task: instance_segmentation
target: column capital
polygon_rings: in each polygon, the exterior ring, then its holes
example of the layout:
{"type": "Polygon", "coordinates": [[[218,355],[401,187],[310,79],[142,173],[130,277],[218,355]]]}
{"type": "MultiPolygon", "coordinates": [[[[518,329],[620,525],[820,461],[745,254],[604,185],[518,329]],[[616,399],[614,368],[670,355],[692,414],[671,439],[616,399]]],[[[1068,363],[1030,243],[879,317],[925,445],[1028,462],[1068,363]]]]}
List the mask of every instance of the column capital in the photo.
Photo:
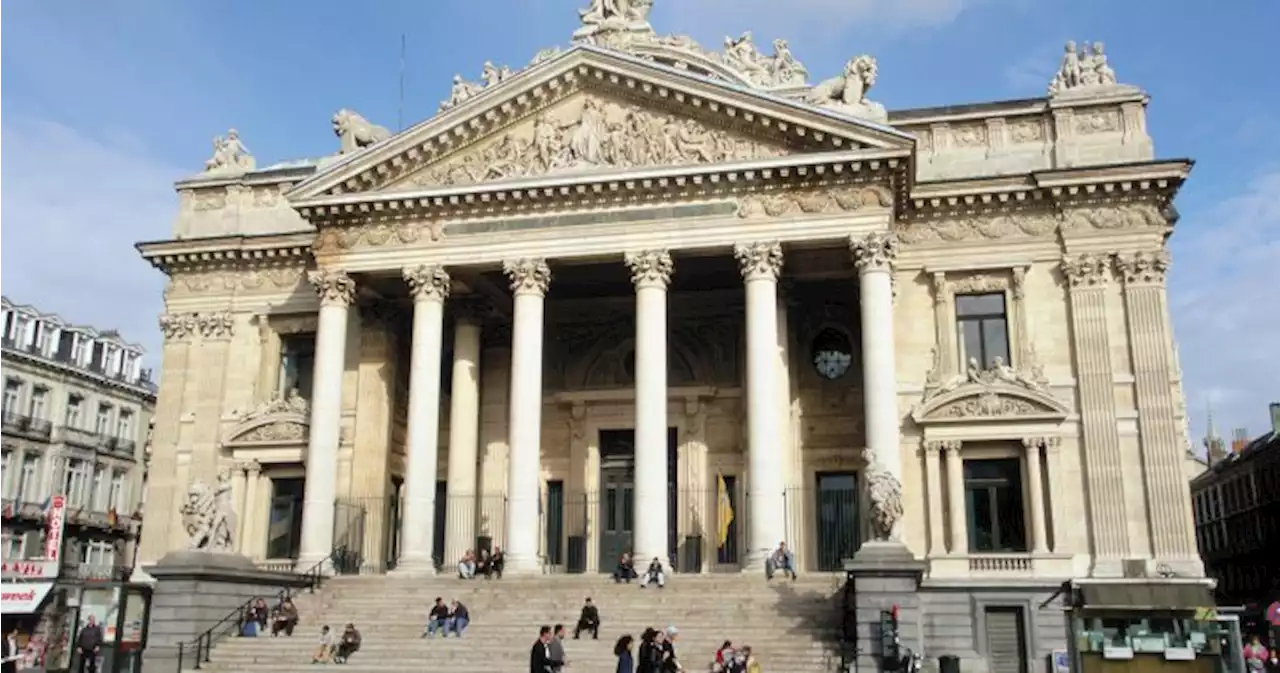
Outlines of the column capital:
{"type": "Polygon", "coordinates": [[[780,274],[784,263],[782,248],[778,241],[762,241],[735,245],[733,249],[733,253],[740,266],[740,271],[745,281],[762,278],[776,280],[780,274]]]}
{"type": "Polygon", "coordinates": [[[1071,289],[1080,289],[1105,286],[1110,279],[1110,267],[1108,256],[1090,253],[1064,257],[1060,264],[1061,272],[1071,289]]]}
{"type": "Polygon", "coordinates": [[[319,297],[321,305],[337,305],[348,306],[354,301],[356,288],[355,283],[346,272],[338,270],[329,271],[321,270],[312,270],[307,272],[307,279],[314,287],[319,297]]]}
{"type": "Polygon", "coordinates": [[[1060,438],[1056,437],[1025,437],[1021,440],[1024,447],[1029,450],[1033,449],[1037,449],[1042,447],[1048,449],[1056,448],[1060,443],[1060,438]]]}
{"type": "Polygon", "coordinates": [[[407,267],[402,270],[403,277],[409,287],[411,297],[415,302],[424,301],[433,301],[442,302],[448,298],[451,288],[451,278],[441,265],[418,265],[411,267],[407,267]]]}
{"type": "Polygon", "coordinates": [[[1012,295],[1015,300],[1021,300],[1025,298],[1025,288],[1026,274],[1029,267],[1020,265],[1012,268],[1012,295]]]}
{"type": "Polygon", "coordinates": [[[492,313],[492,306],[488,299],[482,296],[473,294],[460,297],[455,306],[455,320],[460,323],[479,325],[492,313]]]}
{"type": "Polygon", "coordinates": [[[204,339],[229,340],[233,334],[235,322],[233,316],[228,312],[213,312],[215,313],[197,314],[195,317],[199,332],[204,339]]]}
{"type": "Polygon", "coordinates": [[[639,289],[643,287],[660,287],[665,289],[669,283],[674,270],[673,260],[668,250],[663,249],[628,252],[624,253],[624,262],[630,271],[633,284],[639,289]]]}
{"type": "Polygon", "coordinates": [[[540,296],[545,295],[548,290],[551,277],[551,272],[544,258],[520,258],[511,260],[506,260],[502,262],[503,272],[510,278],[512,294],[536,294],[540,296]]]}
{"type": "Polygon", "coordinates": [[[255,476],[262,470],[262,464],[255,460],[249,460],[238,463],[236,466],[238,470],[242,470],[251,476],[255,476]]]}
{"type": "Polygon", "coordinates": [[[892,271],[898,252],[898,236],[891,232],[874,232],[862,237],[850,236],[849,243],[849,248],[852,255],[854,264],[859,274],[881,271],[892,271]]]}
{"type": "Polygon", "coordinates": [[[1171,263],[1171,257],[1165,249],[1116,254],[1114,258],[1116,269],[1126,286],[1164,286],[1171,263]]]}
{"type": "Polygon", "coordinates": [[[962,443],[958,440],[929,440],[924,442],[924,447],[926,452],[935,453],[946,451],[956,451],[960,450],[962,443]]]}
{"type": "Polygon", "coordinates": [[[161,315],[158,322],[165,341],[187,341],[199,330],[199,324],[195,313],[171,313],[161,315]]]}

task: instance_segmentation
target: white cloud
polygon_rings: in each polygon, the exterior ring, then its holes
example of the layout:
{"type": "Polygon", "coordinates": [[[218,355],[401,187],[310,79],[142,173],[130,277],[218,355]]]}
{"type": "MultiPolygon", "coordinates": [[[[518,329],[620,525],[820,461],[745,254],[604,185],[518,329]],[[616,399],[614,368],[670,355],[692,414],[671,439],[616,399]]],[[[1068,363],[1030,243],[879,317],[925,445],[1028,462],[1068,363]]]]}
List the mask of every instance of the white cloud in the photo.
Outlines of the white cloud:
{"type": "Polygon", "coordinates": [[[1196,441],[1203,436],[1206,409],[1211,403],[1219,432],[1227,435],[1232,427],[1246,427],[1254,437],[1268,428],[1267,403],[1280,400],[1280,169],[1261,172],[1244,190],[1216,206],[1184,214],[1171,243],[1175,264],[1171,280],[1170,299],[1196,441]]]}
{"type": "Polygon", "coordinates": [[[183,173],[151,158],[130,137],[108,132],[106,139],[96,139],[55,122],[4,116],[3,125],[2,275],[3,293],[15,302],[33,304],[45,311],[57,313],[72,323],[88,324],[100,329],[118,328],[124,339],[142,344],[149,349],[148,365],[159,366],[157,317],[162,308],[163,276],[140,259],[133,246],[137,241],[167,238],[177,205],[171,183],[183,173]]]}
{"type": "Polygon", "coordinates": [[[981,0],[679,0],[672,2],[660,2],[655,5],[655,24],[661,33],[668,26],[677,27],[714,47],[724,35],[736,35],[746,30],[755,29],[757,44],[767,44],[767,39],[782,37],[792,40],[794,44],[835,39],[846,30],[860,27],[879,33],[917,27],[930,27],[950,23],[963,11],[981,0]]]}

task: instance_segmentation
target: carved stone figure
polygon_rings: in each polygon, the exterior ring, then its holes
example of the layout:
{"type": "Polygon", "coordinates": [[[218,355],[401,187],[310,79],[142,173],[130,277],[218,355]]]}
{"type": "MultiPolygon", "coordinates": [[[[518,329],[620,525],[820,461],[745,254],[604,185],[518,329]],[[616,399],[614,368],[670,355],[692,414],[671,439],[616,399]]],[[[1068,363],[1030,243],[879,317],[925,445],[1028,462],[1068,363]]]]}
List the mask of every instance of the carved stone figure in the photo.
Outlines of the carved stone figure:
{"type": "Polygon", "coordinates": [[[778,156],[785,152],[784,148],[768,145],[709,128],[695,120],[682,119],[641,109],[628,109],[614,102],[586,97],[578,113],[566,121],[553,111],[537,116],[531,128],[513,130],[481,149],[458,158],[448,158],[412,179],[417,185],[446,186],[543,175],[560,171],[608,167],[627,168],[661,165],[683,165],[778,156]]]}
{"type": "Polygon", "coordinates": [[[1083,93],[1102,88],[1124,86],[1118,84],[1116,73],[1108,64],[1103,43],[1099,42],[1090,43],[1086,42],[1082,43],[1082,50],[1078,50],[1076,42],[1068,41],[1064,47],[1064,54],[1059,68],[1049,85],[1047,93],[1051,96],[1076,93],[1083,93]]]}
{"type": "Polygon", "coordinates": [[[205,172],[210,174],[227,175],[237,175],[254,170],[255,166],[255,160],[240,139],[235,128],[229,130],[225,136],[216,136],[213,141],[213,156],[205,162],[205,172]]]}
{"type": "Polygon", "coordinates": [[[469,99],[483,89],[482,85],[470,82],[464,80],[460,74],[455,74],[454,76],[449,99],[440,103],[439,110],[444,111],[457,106],[469,99]]]}
{"type": "Polygon", "coordinates": [[[883,105],[868,100],[866,95],[876,82],[878,75],[877,61],[869,55],[860,55],[847,62],[844,71],[841,75],[824,81],[814,86],[803,98],[806,102],[822,107],[833,109],[848,115],[882,122],[887,121],[887,112],[883,105]]]}
{"type": "Polygon", "coordinates": [[[188,535],[190,549],[223,553],[233,551],[233,536],[235,525],[235,515],[231,500],[231,486],[229,472],[220,474],[216,485],[212,488],[200,480],[194,481],[189,487],[186,501],[181,508],[184,526],[188,535]]]}
{"type": "Polygon", "coordinates": [[[583,25],[598,25],[618,22],[627,24],[638,23],[647,23],[652,6],[652,0],[591,0],[589,6],[579,12],[583,25]]]}
{"type": "Polygon", "coordinates": [[[297,388],[291,388],[284,396],[274,395],[269,400],[245,415],[241,420],[245,421],[270,415],[283,413],[307,415],[309,411],[309,402],[301,396],[297,388]]]}
{"type": "Polygon", "coordinates": [[[900,537],[900,525],[904,512],[901,482],[873,458],[867,472],[870,501],[870,520],[872,536],[877,541],[898,541],[900,537]]]}
{"type": "Polygon", "coordinates": [[[339,154],[347,154],[390,138],[392,134],[387,128],[371,123],[358,113],[348,109],[341,109],[332,117],[332,124],[334,132],[340,140],[340,147],[339,154]]]}

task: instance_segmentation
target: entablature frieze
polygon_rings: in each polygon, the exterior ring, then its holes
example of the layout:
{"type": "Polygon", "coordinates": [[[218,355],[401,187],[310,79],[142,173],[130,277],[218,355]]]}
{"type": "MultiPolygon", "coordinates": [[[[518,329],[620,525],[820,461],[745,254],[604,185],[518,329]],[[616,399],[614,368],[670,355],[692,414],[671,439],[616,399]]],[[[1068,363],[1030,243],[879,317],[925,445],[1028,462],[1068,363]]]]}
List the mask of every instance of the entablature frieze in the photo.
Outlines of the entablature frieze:
{"type": "Polygon", "coordinates": [[[277,234],[257,236],[234,236],[203,239],[187,239],[142,243],[137,246],[144,259],[171,278],[165,294],[168,298],[198,295],[216,295],[240,293],[276,293],[292,291],[301,284],[308,269],[315,265],[312,251],[315,235],[312,231],[295,234],[277,234]]]}

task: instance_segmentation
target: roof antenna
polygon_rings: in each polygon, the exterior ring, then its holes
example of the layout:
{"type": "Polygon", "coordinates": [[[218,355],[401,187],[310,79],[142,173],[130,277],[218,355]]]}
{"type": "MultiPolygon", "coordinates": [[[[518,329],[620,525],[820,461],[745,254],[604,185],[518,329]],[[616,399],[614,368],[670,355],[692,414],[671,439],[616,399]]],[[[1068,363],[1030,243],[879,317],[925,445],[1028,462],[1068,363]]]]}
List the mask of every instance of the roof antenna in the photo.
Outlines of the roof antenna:
{"type": "Polygon", "coordinates": [[[398,104],[397,131],[403,131],[404,99],[405,91],[404,86],[405,82],[406,46],[406,34],[402,32],[401,41],[400,59],[399,70],[399,93],[398,104]]]}

